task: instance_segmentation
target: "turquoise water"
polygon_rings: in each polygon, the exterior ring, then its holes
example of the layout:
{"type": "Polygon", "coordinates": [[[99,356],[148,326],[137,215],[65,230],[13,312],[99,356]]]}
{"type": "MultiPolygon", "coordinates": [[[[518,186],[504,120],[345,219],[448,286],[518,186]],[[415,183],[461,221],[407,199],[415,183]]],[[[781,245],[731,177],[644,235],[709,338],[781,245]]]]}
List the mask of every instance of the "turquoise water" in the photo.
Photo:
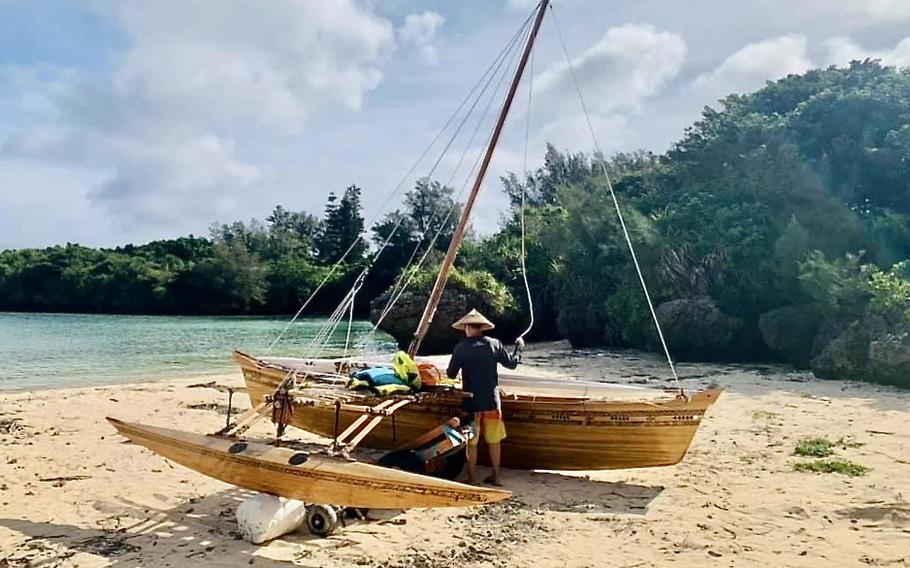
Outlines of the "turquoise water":
{"type": "MultiPolygon", "coordinates": [[[[286,325],[287,318],[233,317],[194,317],[0,313],[0,390],[69,387],[142,381],[154,378],[188,376],[236,369],[230,353],[236,349],[255,354],[265,354],[268,345],[286,325]]],[[[297,321],[269,354],[279,356],[299,356],[325,320],[305,319],[297,321]]],[[[333,335],[324,356],[341,355],[347,329],[343,324],[333,335]]],[[[367,340],[370,323],[361,321],[352,325],[352,344],[367,340]]],[[[394,343],[388,335],[376,334],[377,348],[390,348],[394,343]]]]}

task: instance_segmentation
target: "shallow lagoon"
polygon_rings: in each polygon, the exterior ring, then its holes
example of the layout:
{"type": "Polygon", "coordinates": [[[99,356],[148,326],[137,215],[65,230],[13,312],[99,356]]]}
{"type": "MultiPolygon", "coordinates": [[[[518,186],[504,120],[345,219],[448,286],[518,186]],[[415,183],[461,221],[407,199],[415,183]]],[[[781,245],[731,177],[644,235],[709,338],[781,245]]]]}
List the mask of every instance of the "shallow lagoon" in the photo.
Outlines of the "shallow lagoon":
{"type": "MultiPolygon", "coordinates": [[[[234,349],[265,355],[269,345],[287,325],[287,318],[253,317],[140,316],[117,315],[0,313],[0,390],[68,387],[141,381],[149,379],[208,374],[233,369],[231,353],[234,349]]],[[[269,354],[287,356],[301,355],[310,339],[315,335],[324,319],[303,319],[296,322],[269,354]]],[[[367,321],[354,321],[351,330],[351,342],[357,344],[369,340],[387,348],[394,346],[391,337],[380,332],[373,338],[368,337],[371,326],[367,321]]],[[[326,356],[342,354],[347,330],[343,324],[330,339],[326,356]]]]}

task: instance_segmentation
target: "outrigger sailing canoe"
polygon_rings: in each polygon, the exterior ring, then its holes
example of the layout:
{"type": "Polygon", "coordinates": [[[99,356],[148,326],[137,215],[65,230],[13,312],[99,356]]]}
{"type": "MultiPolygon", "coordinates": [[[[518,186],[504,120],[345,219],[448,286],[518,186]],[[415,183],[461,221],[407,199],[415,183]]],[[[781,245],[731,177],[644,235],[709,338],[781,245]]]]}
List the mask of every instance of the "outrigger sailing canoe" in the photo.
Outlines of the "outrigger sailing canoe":
{"type": "Polygon", "coordinates": [[[179,464],[198,472],[239,487],[312,503],[330,503],[337,506],[374,509],[393,509],[427,507],[461,507],[481,505],[505,499],[511,495],[507,491],[473,486],[317,453],[300,452],[267,444],[236,440],[218,436],[207,436],[175,430],[124,422],[108,417],[109,422],[129,440],[179,464]]]}
{"type": "MultiPolygon", "coordinates": [[[[590,470],[662,466],[676,464],[684,457],[704,415],[720,394],[721,390],[707,390],[680,396],[678,391],[629,387],[564,380],[552,380],[505,373],[501,376],[503,417],[508,427],[508,436],[502,443],[502,466],[516,469],[590,470]]],[[[449,418],[460,414],[462,398],[458,389],[420,392],[417,400],[400,409],[370,432],[360,443],[365,447],[390,449],[418,436],[449,418]]],[[[257,359],[236,351],[234,358],[241,367],[251,402],[254,406],[263,404],[289,374],[294,373],[302,384],[309,377],[349,371],[372,364],[353,360],[305,360],[282,359],[278,362],[257,359]]],[[[358,419],[358,414],[328,400],[320,400],[302,388],[288,421],[290,425],[331,438],[358,419]]],[[[477,455],[483,460],[488,453],[481,450],[477,455]]],[[[362,396],[351,392],[350,397],[362,396]]]]}
{"type": "MultiPolygon", "coordinates": [[[[500,384],[503,389],[502,410],[509,434],[502,444],[502,465],[510,468],[583,470],[663,466],[677,463],[684,457],[707,409],[716,401],[722,390],[686,392],[681,388],[652,305],[651,312],[677,388],[662,390],[536,378],[513,373],[502,373],[500,384]]],[[[242,369],[252,406],[267,405],[276,391],[285,390],[291,409],[279,414],[279,422],[337,439],[338,433],[363,418],[345,408],[346,395],[336,392],[333,398],[321,399],[299,385],[342,385],[348,372],[376,364],[363,359],[259,358],[236,352],[233,356],[242,369]]],[[[515,73],[457,225],[409,349],[409,355],[416,356],[422,340],[429,329],[469,221],[478,194],[494,152],[549,1],[541,0],[515,73]]],[[[358,440],[368,447],[391,448],[417,436],[450,417],[460,414],[462,394],[458,389],[422,392],[358,440]]],[[[651,302],[605,168],[604,175],[649,306],[651,302]]],[[[353,311],[353,289],[333,315],[353,311]]],[[[378,364],[389,365],[389,358],[378,364]]],[[[488,453],[480,451],[481,460],[488,453]]]]}
{"type": "MultiPolygon", "coordinates": [[[[440,388],[382,398],[346,391],[344,385],[349,372],[371,365],[366,359],[263,359],[235,352],[234,357],[241,367],[253,407],[216,434],[208,436],[110,420],[121,434],[163,456],[196,471],[241,487],[316,503],[365,508],[453,507],[479,505],[508,498],[509,492],[471,486],[351,460],[348,456],[359,444],[379,448],[406,447],[460,412],[464,394],[459,388],[440,388]],[[268,416],[277,424],[279,438],[290,424],[334,439],[322,453],[310,454],[238,439],[253,423],[268,416]]],[[[678,463],[684,456],[707,409],[715,402],[721,390],[682,391],[652,306],[652,315],[678,388],[662,390],[530,377],[516,373],[502,373],[502,411],[510,433],[502,445],[502,466],[514,468],[545,469],[603,469],[660,466],[678,463]]],[[[415,357],[432,321],[468,222],[549,2],[541,0],[510,86],[435,283],[409,349],[409,355],[415,357]]],[[[335,326],[343,313],[353,314],[354,296],[368,269],[364,270],[331,319],[335,326]]],[[[605,170],[604,174],[623,228],[622,215],[605,170]]],[[[630,239],[625,234],[634,264],[638,268],[630,239]]],[[[641,282],[650,307],[650,299],[642,277],[641,282]]]]}

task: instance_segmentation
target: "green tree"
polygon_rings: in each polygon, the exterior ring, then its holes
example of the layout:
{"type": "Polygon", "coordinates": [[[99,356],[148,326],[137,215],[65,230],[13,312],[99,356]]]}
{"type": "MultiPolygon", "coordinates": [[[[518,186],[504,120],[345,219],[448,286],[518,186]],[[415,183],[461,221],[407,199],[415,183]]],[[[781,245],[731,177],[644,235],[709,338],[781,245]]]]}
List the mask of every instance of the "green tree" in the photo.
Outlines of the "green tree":
{"type": "Polygon", "coordinates": [[[362,260],[367,249],[367,245],[363,238],[364,226],[364,220],[361,214],[361,189],[355,185],[351,185],[344,192],[340,200],[334,193],[330,193],[325,210],[323,225],[317,244],[319,257],[322,262],[332,264],[343,258],[350,264],[355,264],[362,260]]]}

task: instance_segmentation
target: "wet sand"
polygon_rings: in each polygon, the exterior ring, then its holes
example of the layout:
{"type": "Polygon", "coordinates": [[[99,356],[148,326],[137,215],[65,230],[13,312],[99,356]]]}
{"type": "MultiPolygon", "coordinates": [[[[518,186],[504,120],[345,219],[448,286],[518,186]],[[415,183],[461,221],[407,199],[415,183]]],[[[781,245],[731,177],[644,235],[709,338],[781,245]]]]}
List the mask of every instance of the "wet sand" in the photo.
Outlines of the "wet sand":
{"type": "MultiPolygon", "coordinates": [[[[223,425],[226,395],[210,389],[188,387],[199,379],[25,393],[0,393],[0,567],[41,566],[383,566],[387,567],[498,566],[910,566],[910,393],[861,383],[816,380],[809,374],[771,366],[680,365],[684,385],[690,388],[715,383],[728,389],[706,417],[686,458],[676,466],[654,469],[563,473],[505,471],[505,483],[514,493],[513,500],[483,508],[372,513],[372,520],[352,524],[326,539],[312,537],[303,530],[260,547],[240,541],[233,510],[248,493],[174,465],[137,446],[125,444],[104,420],[105,415],[201,432],[214,431],[223,425]],[[793,464],[813,460],[792,455],[797,440],[818,436],[848,439],[856,444],[837,450],[836,456],[871,468],[861,477],[794,472],[793,464]]],[[[527,355],[528,368],[550,371],[558,367],[584,377],[664,386],[666,373],[658,358],[630,353],[578,352],[561,344],[533,345],[527,355]]],[[[206,378],[225,385],[240,385],[240,371],[206,378]]],[[[250,435],[267,439],[271,427],[259,423],[250,435]]],[[[311,443],[319,438],[294,430],[292,436],[311,443]]],[[[248,406],[242,395],[234,397],[238,406],[248,406]]]]}

